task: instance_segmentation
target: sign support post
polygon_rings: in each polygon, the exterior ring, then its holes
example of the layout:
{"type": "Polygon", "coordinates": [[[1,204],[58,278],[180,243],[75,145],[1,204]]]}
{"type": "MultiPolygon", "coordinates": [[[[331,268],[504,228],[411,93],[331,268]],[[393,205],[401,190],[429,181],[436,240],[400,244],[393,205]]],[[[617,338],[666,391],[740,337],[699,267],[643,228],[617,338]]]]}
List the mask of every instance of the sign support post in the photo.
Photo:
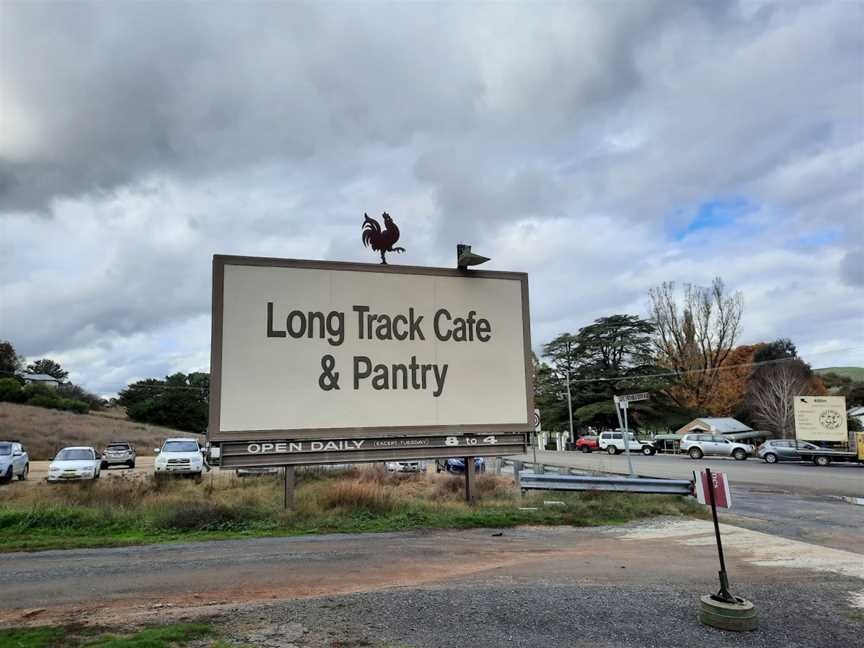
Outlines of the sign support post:
{"type": "Polygon", "coordinates": [[[465,467],[465,474],[466,502],[472,505],[475,503],[476,497],[475,457],[464,457],[465,467]]]}
{"type": "Polygon", "coordinates": [[[718,520],[714,484],[710,468],[705,468],[708,486],[708,492],[711,508],[715,534],[718,550],[720,569],[719,575],[720,587],[717,598],[728,603],[736,603],[735,597],[728,592],[729,587],[728,578],[726,571],[718,520]]]}
{"type": "Polygon", "coordinates": [[[284,467],[284,510],[288,511],[293,510],[294,506],[295,474],[295,467],[292,465],[284,467]]]}

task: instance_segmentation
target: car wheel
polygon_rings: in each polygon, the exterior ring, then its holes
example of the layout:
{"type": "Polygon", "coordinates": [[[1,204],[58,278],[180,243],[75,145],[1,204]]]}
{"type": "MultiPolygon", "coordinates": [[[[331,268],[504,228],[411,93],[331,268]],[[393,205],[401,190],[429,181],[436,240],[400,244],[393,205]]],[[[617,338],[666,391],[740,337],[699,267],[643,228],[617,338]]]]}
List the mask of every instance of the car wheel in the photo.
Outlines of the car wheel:
{"type": "Polygon", "coordinates": [[[763,460],[767,463],[772,464],[777,463],[778,459],[777,455],[773,453],[768,453],[763,456],[763,460]]]}
{"type": "Polygon", "coordinates": [[[133,460],[128,463],[128,465],[130,469],[134,469],[135,467],[135,461],[133,460]]]}
{"type": "Polygon", "coordinates": [[[584,445],[580,447],[581,452],[585,453],[589,452],[589,449],[587,445],[584,445]]]}
{"type": "Polygon", "coordinates": [[[614,446],[611,446],[611,445],[607,447],[607,453],[610,455],[616,455],[617,453],[617,448],[614,446]]]}
{"type": "Polygon", "coordinates": [[[8,482],[12,481],[13,475],[13,467],[10,465],[5,474],[1,479],[0,477],[0,482],[8,482]]]}
{"type": "Polygon", "coordinates": [[[25,481],[27,479],[29,472],[29,463],[25,465],[23,471],[18,475],[18,479],[21,481],[25,481]]]}
{"type": "Polygon", "coordinates": [[[703,457],[703,453],[701,449],[697,447],[692,447],[688,453],[691,459],[699,460],[703,457]]]}
{"type": "Polygon", "coordinates": [[[107,469],[108,467],[108,463],[103,461],[100,465],[100,469],[107,469]]]}
{"type": "Polygon", "coordinates": [[[831,458],[826,456],[819,455],[819,456],[814,457],[814,463],[819,466],[828,466],[831,462],[831,458]]]}
{"type": "Polygon", "coordinates": [[[738,461],[746,460],[747,458],[747,452],[742,449],[735,449],[737,450],[733,451],[733,456],[735,460],[740,460],[738,461]]]}

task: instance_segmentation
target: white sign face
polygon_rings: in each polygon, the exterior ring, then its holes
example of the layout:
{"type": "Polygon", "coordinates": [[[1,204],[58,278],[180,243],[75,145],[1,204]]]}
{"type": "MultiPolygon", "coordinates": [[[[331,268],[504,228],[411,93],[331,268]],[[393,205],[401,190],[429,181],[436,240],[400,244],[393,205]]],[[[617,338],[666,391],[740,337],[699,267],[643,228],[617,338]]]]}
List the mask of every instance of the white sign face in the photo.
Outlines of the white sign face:
{"type": "Polygon", "coordinates": [[[475,425],[521,433],[533,427],[530,373],[526,371],[530,346],[527,312],[527,275],[472,271],[469,276],[450,270],[218,257],[214,259],[214,282],[221,276],[221,287],[214,284],[213,399],[210,436],[215,439],[242,438],[244,433],[275,431],[386,431],[465,429],[475,425]]]}
{"type": "Polygon", "coordinates": [[[809,441],[825,441],[848,442],[847,418],[845,396],[801,396],[794,398],[794,411],[796,438],[809,441]]]}

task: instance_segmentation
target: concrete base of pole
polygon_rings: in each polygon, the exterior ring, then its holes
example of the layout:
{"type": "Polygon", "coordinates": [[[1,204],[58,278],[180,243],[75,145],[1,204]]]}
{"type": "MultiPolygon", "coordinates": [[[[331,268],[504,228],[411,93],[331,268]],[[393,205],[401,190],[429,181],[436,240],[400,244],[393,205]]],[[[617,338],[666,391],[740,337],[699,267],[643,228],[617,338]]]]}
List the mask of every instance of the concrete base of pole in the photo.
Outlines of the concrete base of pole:
{"type": "Polygon", "coordinates": [[[730,631],[750,631],[756,628],[758,617],[755,607],[750,601],[736,596],[736,603],[729,603],[715,599],[713,595],[705,595],[700,598],[698,618],[703,624],[720,629],[730,631]]]}

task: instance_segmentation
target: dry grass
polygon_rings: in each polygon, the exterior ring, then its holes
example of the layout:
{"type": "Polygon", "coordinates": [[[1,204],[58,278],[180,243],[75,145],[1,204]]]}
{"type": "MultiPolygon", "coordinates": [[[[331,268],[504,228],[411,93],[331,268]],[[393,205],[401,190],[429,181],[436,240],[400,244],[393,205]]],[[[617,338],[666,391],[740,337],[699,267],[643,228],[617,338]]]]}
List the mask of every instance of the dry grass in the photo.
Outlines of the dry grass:
{"type": "Polygon", "coordinates": [[[12,439],[21,441],[27,449],[31,460],[47,460],[52,458],[60,448],[72,445],[92,446],[100,449],[111,440],[126,440],[133,444],[140,455],[153,455],[152,449],[160,445],[166,437],[191,435],[167,428],[133,422],[116,416],[79,414],[17,404],[2,402],[0,406],[0,439],[12,439]]]}
{"type": "Polygon", "coordinates": [[[478,475],[479,502],[473,507],[464,503],[463,478],[440,474],[390,474],[374,468],[357,468],[344,471],[300,470],[293,512],[282,511],[282,483],[279,477],[238,478],[231,473],[209,473],[201,482],[179,478],[157,483],[151,475],[50,486],[43,483],[27,488],[6,489],[0,507],[0,550],[128,544],[189,538],[374,531],[426,528],[505,527],[523,524],[593,525],[620,522],[651,516],[691,514],[696,508],[678,497],[596,493],[554,495],[564,506],[543,507],[545,493],[522,498],[512,477],[478,475]]]}

